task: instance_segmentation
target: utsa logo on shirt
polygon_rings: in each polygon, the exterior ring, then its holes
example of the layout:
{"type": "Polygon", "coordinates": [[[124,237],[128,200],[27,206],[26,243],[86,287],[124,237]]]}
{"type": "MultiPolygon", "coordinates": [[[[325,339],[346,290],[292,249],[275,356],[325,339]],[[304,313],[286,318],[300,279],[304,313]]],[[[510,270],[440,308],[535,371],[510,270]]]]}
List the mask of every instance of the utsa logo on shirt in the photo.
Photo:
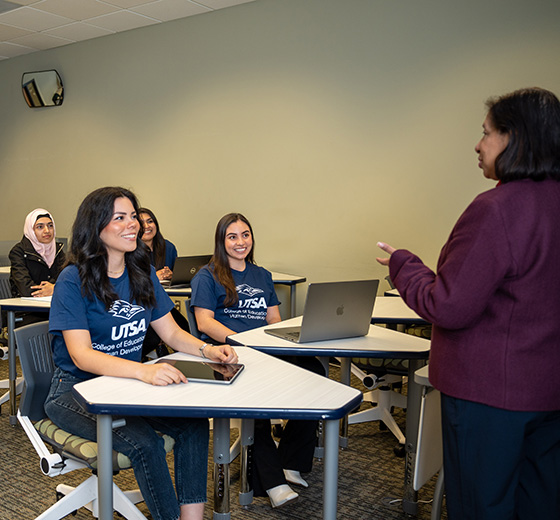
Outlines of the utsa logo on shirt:
{"type": "Polygon", "coordinates": [[[108,312],[114,316],[128,321],[129,322],[118,326],[113,326],[111,332],[111,339],[115,341],[139,334],[146,331],[146,323],[144,317],[140,320],[130,321],[131,318],[140,312],[144,311],[144,308],[140,306],[131,304],[123,300],[116,300],[111,306],[108,312]]]}
{"type": "Polygon", "coordinates": [[[108,312],[116,317],[128,320],[136,314],[143,311],[144,309],[142,306],[135,305],[123,300],[116,300],[111,306],[108,312]]]}
{"type": "Polygon", "coordinates": [[[252,297],[243,300],[239,300],[238,308],[244,308],[257,309],[261,308],[266,309],[267,305],[266,301],[264,297],[255,298],[256,295],[264,292],[262,289],[254,288],[246,284],[240,284],[236,289],[239,295],[244,295],[252,297]]]}

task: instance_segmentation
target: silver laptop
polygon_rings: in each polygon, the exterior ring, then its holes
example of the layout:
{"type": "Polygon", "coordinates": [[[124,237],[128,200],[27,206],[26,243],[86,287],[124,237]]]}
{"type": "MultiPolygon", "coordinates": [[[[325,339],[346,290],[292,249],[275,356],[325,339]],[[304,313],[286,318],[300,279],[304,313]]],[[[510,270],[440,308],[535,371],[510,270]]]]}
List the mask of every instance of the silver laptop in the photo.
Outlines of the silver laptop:
{"type": "Polygon", "coordinates": [[[351,281],[316,283],[309,284],[301,326],[295,327],[285,327],[265,329],[265,333],[298,343],[303,343],[328,340],[363,336],[368,333],[371,321],[379,280],[364,280],[360,281],[351,281]]]}
{"type": "Polygon", "coordinates": [[[196,256],[187,256],[177,257],[174,265],[172,277],[169,283],[169,288],[183,288],[190,287],[190,283],[195,274],[210,261],[212,255],[198,255],[196,256]]]}

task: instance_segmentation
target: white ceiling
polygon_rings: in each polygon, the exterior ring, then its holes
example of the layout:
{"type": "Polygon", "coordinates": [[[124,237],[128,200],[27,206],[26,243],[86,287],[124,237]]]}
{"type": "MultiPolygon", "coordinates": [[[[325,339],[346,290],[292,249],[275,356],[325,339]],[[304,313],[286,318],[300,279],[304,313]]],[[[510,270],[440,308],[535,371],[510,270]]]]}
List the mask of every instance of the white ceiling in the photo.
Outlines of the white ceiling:
{"type": "Polygon", "coordinates": [[[0,60],[98,37],[207,12],[249,2],[255,0],[0,0],[0,60]]]}

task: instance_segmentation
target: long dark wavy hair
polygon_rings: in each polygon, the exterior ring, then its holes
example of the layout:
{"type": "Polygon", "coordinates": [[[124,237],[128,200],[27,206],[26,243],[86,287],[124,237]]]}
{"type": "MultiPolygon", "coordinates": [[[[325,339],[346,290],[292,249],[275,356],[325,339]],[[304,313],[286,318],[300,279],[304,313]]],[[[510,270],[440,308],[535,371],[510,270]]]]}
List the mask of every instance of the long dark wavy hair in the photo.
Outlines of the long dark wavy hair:
{"type": "MultiPolygon", "coordinates": [[[[106,247],[100,237],[100,233],[110,222],[113,216],[115,200],[122,197],[129,198],[137,214],[139,205],[135,195],[130,191],[121,187],[102,187],[87,195],[79,207],[72,231],[72,236],[67,264],[77,266],[80,275],[82,291],[85,297],[90,298],[94,296],[103,302],[108,310],[118,297],[111,283],[107,273],[108,265],[106,247]]],[[[151,267],[147,246],[141,241],[142,225],[137,238],[137,246],[134,251],[125,253],[125,260],[128,273],[132,301],[147,307],[153,307],[156,303],[154,289],[150,276],[151,267]]]]}
{"type": "Polygon", "coordinates": [[[503,152],[496,157],[495,166],[496,177],[504,183],[515,180],[530,179],[537,181],[548,178],[560,181],[560,101],[551,91],[536,87],[518,90],[497,98],[490,98],[486,103],[489,119],[496,130],[502,134],[508,134],[509,142],[503,152]]]}
{"type": "Polygon", "coordinates": [[[165,240],[160,230],[159,224],[157,219],[154,213],[150,209],[142,207],[138,209],[138,216],[144,213],[150,216],[154,223],[156,227],[156,233],[154,236],[152,244],[152,249],[154,264],[156,270],[162,269],[165,265],[165,257],[166,247],[165,240]]]}
{"type": "Polygon", "coordinates": [[[238,297],[225,246],[225,241],[227,228],[233,223],[240,221],[246,224],[249,228],[252,237],[253,245],[245,260],[250,263],[255,264],[254,258],[255,242],[253,232],[251,225],[246,217],[239,213],[229,213],[221,218],[216,227],[215,237],[214,252],[210,262],[210,267],[214,277],[226,290],[226,297],[223,304],[227,307],[235,305],[238,301],[238,297]]]}

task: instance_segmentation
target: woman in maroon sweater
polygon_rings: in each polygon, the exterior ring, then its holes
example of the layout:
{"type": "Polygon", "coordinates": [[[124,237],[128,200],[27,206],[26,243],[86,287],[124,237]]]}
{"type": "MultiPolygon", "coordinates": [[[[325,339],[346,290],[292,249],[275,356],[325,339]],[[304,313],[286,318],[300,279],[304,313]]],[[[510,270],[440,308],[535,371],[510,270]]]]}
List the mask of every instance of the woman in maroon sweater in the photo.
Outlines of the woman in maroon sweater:
{"type": "Polygon", "coordinates": [[[446,497],[449,519],[497,520],[520,519],[558,520],[560,514],[560,102],[551,92],[533,87],[487,101],[488,113],[483,125],[483,136],[475,148],[484,177],[500,181],[499,185],[475,198],[459,219],[441,252],[436,274],[411,252],[381,243],[377,244],[391,257],[377,259],[381,264],[389,266],[391,279],[406,303],[433,326],[430,362],[430,381],[442,394],[442,411],[446,497]]]}

